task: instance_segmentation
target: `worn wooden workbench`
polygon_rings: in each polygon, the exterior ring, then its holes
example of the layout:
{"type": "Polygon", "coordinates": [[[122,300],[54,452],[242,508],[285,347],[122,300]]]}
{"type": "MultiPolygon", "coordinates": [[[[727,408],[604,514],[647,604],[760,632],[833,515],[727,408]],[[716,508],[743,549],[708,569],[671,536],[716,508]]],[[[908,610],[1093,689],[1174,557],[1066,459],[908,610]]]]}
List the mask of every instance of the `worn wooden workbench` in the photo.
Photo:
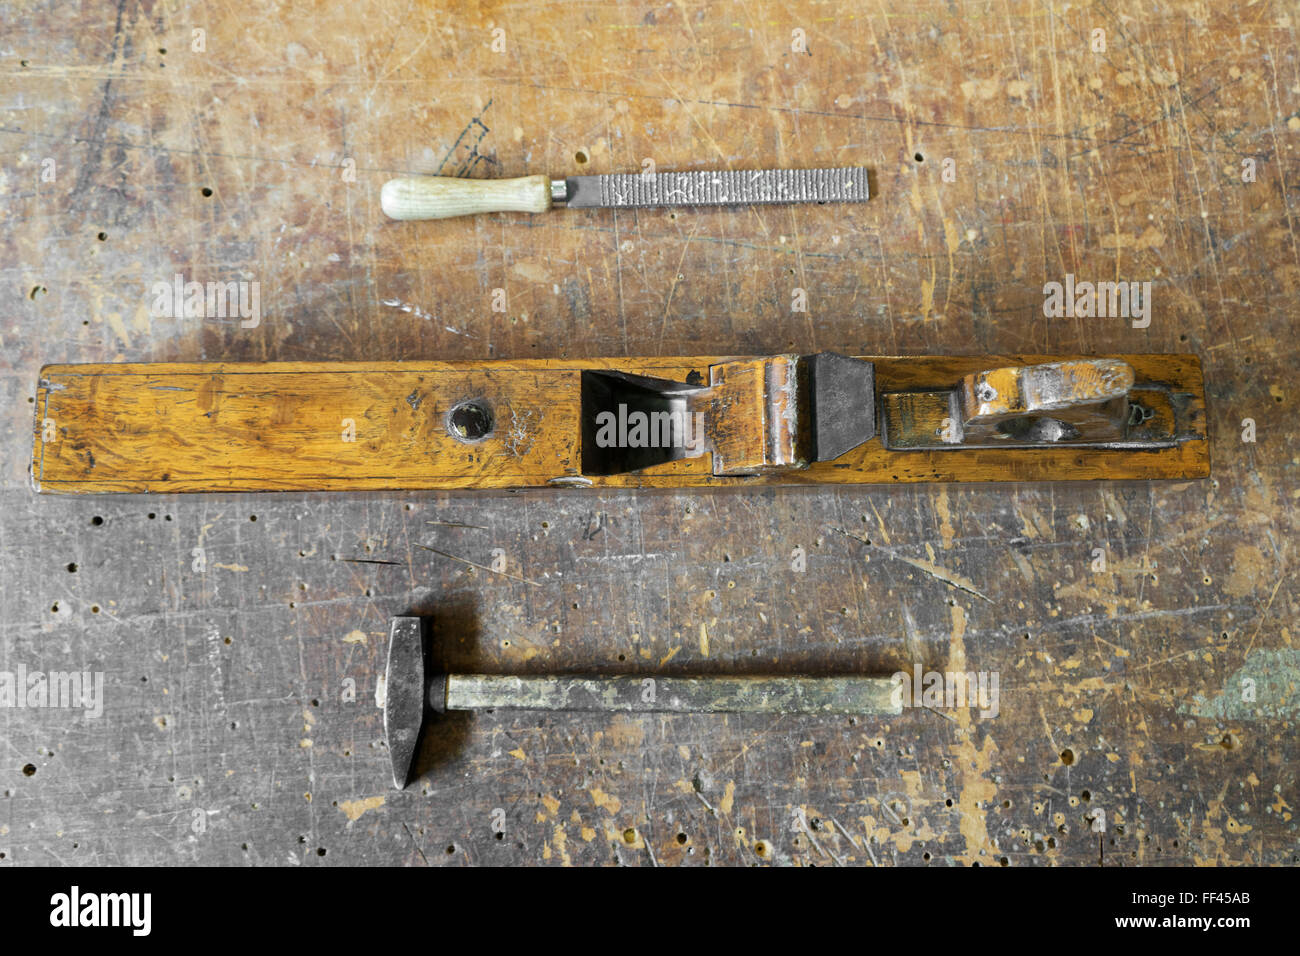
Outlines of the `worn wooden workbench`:
{"type": "Polygon", "coordinates": [[[62,709],[0,710],[0,863],[609,863],[982,864],[1292,863],[1297,860],[1296,419],[1300,69],[1292,5],[941,3],[476,3],[455,14],[407,3],[320,4],[272,19],[237,5],[121,2],[66,9],[19,3],[0,54],[3,467],[0,480],[0,671],[103,671],[103,716],[62,709]],[[1196,351],[1206,362],[1215,476],[1203,482],[764,490],[701,494],[608,492],[36,498],[27,482],[37,370],[44,362],[457,359],[817,351],[861,353],[1196,351]],[[999,714],[912,708],[899,719],[456,715],[425,750],[420,784],[391,791],[376,691],[390,614],[435,614],[446,664],[504,672],[892,672],[918,658],[926,669],[997,672],[999,714]],[[386,222],[377,203],[382,181],[404,171],[489,176],[637,170],[649,159],[660,169],[869,164],[876,176],[868,206],[500,215],[423,225],[386,222]],[[1043,286],[1066,278],[1151,282],[1151,320],[1046,317],[1043,286]],[[161,316],[152,286],[184,280],[257,283],[261,321],[161,316]]]}

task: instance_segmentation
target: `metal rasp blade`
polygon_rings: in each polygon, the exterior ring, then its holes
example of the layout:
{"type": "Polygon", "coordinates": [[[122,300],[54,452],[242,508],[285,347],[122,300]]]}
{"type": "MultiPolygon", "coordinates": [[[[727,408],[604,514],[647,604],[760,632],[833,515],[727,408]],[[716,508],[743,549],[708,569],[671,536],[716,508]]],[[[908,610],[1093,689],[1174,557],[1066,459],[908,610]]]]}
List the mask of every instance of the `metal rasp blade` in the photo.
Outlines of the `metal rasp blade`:
{"type": "Polygon", "coordinates": [[[609,174],[566,178],[566,204],[571,207],[638,208],[673,206],[717,206],[790,203],[864,202],[869,198],[868,171],[864,166],[823,169],[771,169],[767,170],[662,172],[633,174],[609,174]]]}

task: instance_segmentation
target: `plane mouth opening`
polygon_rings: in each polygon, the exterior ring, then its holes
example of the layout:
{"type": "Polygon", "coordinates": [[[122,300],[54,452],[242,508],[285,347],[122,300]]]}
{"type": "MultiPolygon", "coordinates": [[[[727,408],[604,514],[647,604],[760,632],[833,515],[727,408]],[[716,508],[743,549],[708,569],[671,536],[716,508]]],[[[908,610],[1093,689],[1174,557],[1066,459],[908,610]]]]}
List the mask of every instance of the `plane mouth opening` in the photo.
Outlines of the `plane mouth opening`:
{"type": "Polygon", "coordinates": [[[704,454],[705,449],[703,416],[693,406],[692,397],[708,391],[707,387],[665,379],[634,375],[610,370],[584,370],[581,375],[581,461],[583,474],[597,476],[621,474],[704,454]]]}

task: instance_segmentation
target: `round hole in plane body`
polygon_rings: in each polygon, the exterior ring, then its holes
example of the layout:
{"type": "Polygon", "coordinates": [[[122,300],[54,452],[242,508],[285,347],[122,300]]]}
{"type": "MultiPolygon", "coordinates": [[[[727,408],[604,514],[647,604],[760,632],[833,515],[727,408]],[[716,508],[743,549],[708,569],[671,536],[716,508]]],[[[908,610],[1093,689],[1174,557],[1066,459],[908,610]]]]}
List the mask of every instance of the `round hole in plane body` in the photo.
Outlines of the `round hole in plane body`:
{"type": "Polygon", "coordinates": [[[447,415],[446,422],[447,431],[455,440],[467,443],[475,443],[483,440],[490,436],[495,424],[492,410],[486,401],[478,398],[459,402],[452,406],[447,415]]]}

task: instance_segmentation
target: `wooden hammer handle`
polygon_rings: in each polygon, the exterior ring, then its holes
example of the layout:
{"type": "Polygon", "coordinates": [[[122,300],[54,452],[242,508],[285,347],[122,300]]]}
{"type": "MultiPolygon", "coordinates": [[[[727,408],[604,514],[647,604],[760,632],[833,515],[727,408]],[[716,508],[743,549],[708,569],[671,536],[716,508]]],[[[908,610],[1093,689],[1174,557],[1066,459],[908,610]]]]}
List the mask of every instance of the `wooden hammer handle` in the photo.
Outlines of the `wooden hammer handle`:
{"type": "Polygon", "coordinates": [[[510,179],[469,179],[429,176],[397,178],[385,183],[381,191],[381,207],[389,217],[398,220],[418,220],[439,219],[490,212],[513,211],[536,213],[548,211],[552,204],[550,180],[544,174],[510,179]]]}

